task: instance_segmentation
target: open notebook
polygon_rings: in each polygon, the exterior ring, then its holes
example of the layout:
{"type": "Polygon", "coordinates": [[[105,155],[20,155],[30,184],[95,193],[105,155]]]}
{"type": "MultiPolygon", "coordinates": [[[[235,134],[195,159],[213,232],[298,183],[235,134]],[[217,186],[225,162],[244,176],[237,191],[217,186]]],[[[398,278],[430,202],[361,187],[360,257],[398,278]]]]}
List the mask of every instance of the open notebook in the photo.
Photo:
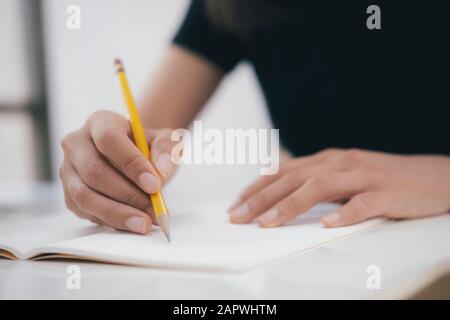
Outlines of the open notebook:
{"type": "Polygon", "coordinates": [[[357,225],[340,228],[326,229],[320,223],[320,218],[334,209],[334,205],[323,204],[316,207],[287,226],[271,229],[259,228],[256,224],[244,225],[233,225],[228,222],[228,216],[224,213],[218,213],[217,209],[205,207],[183,214],[173,215],[171,219],[171,231],[172,243],[168,243],[157,226],[146,236],[135,235],[124,232],[113,231],[104,227],[98,227],[66,214],[55,217],[10,223],[3,223],[0,227],[0,256],[11,259],[28,259],[37,260],[57,258],[67,258],[123,264],[211,271],[239,270],[255,266],[305,251],[372,226],[384,220],[374,219],[357,225]]]}

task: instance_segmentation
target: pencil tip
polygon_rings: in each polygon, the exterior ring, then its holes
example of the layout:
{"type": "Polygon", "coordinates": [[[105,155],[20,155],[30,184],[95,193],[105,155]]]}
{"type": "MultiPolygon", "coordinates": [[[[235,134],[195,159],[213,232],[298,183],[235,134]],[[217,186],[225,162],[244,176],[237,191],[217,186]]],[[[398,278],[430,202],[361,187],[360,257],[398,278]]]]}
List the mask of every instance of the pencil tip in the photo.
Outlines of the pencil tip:
{"type": "Polygon", "coordinates": [[[169,221],[169,217],[168,214],[163,214],[158,217],[157,218],[160,228],[162,231],[165,237],[168,241],[169,242],[171,242],[170,235],[169,221]]]}
{"type": "Polygon", "coordinates": [[[164,234],[168,242],[171,243],[171,241],[170,234],[165,232],[164,233],[164,234]]]}

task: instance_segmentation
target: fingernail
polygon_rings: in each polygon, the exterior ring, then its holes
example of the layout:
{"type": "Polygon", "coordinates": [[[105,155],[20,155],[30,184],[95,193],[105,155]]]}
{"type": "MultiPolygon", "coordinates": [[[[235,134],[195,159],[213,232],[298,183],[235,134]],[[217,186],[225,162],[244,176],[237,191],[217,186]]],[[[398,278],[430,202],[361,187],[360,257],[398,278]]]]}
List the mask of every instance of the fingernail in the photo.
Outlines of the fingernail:
{"type": "Polygon", "coordinates": [[[278,219],[279,213],[278,215],[278,211],[276,208],[272,208],[260,216],[258,220],[264,225],[271,225],[278,219]]]}
{"type": "Polygon", "coordinates": [[[165,177],[170,176],[173,171],[175,166],[171,159],[170,155],[168,154],[161,154],[156,160],[156,166],[159,172],[165,177]]]}
{"type": "Polygon", "coordinates": [[[145,172],[140,175],[139,180],[142,187],[146,193],[154,193],[158,191],[159,185],[158,181],[155,176],[149,173],[145,172]]]}
{"type": "Polygon", "coordinates": [[[249,211],[249,206],[246,204],[244,204],[231,211],[231,218],[235,219],[236,220],[242,220],[246,216],[249,211]]]}
{"type": "Polygon", "coordinates": [[[341,217],[340,213],[336,212],[334,212],[328,215],[323,218],[323,222],[327,225],[334,225],[338,223],[341,217]]]}
{"type": "Polygon", "coordinates": [[[125,223],[125,225],[128,229],[129,230],[136,233],[144,234],[146,230],[146,224],[144,219],[139,217],[132,217],[128,219],[127,219],[125,223]]]}

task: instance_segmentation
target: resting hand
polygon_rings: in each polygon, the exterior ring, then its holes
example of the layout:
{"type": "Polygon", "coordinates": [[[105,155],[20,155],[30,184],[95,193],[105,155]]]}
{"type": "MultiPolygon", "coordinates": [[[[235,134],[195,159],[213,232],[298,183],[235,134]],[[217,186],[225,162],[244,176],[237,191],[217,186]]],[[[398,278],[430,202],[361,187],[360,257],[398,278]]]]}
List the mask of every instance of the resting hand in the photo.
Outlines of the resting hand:
{"type": "Polygon", "coordinates": [[[337,227],[353,224],[374,217],[379,216],[396,219],[422,217],[448,212],[450,208],[450,157],[440,156],[404,156],[358,150],[341,150],[329,149],[313,155],[289,160],[282,166],[276,175],[262,177],[247,188],[239,199],[230,209],[230,220],[234,223],[249,223],[256,218],[262,227],[275,227],[287,223],[320,202],[339,202],[344,204],[338,209],[323,218],[322,223],[327,227],[337,227]]]}

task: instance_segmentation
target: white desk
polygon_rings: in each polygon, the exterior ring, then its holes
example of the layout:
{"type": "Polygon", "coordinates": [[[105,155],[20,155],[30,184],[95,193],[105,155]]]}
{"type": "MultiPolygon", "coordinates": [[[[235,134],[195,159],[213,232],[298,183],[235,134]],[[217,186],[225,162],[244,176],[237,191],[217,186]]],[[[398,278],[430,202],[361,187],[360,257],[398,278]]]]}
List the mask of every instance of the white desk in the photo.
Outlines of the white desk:
{"type": "MultiPolygon", "coordinates": [[[[10,298],[69,299],[123,299],[302,299],[329,298],[333,299],[396,298],[406,297],[450,270],[450,213],[439,217],[388,223],[350,237],[330,243],[312,251],[255,269],[239,273],[207,273],[167,270],[68,261],[37,262],[0,260],[0,299],[10,298]],[[66,286],[67,275],[66,267],[75,264],[81,267],[81,290],[69,290],[66,286]],[[366,284],[368,276],[366,269],[368,265],[378,265],[381,269],[381,290],[368,290],[366,284]]],[[[12,219],[26,219],[27,213],[17,213],[0,214],[0,225],[12,219]]]]}

